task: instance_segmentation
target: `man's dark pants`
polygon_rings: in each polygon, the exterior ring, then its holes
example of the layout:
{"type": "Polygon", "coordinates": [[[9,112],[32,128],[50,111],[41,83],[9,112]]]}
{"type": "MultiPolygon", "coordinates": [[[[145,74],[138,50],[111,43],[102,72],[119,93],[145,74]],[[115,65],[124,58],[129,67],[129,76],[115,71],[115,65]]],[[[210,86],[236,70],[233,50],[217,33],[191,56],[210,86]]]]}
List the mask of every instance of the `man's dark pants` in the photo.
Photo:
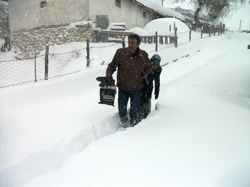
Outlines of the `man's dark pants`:
{"type": "Polygon", "coordinates": [[[131,126],[132,126],[136,125],[139,121],[139,113],[140,101],[141,89],[133,91],[126,91],[122,89],[119,88],[118,95],[118,105],[119,115],[121,123],[126,123],[128,119],[127,114],[127,104],[130,97],[130,120],[131,126]]]}

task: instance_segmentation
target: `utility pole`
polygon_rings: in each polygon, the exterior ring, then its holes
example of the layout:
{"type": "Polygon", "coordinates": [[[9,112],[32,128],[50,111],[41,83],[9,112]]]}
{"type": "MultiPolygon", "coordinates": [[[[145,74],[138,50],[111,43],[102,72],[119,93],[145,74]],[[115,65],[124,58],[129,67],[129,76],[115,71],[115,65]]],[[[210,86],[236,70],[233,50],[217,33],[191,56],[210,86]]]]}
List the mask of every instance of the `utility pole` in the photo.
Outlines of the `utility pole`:
{"type": "MultiPolygon", "coordinates": [[[[250,30],[250,11],[249,13],[249,32],[250,30]]],[[[250,9],[250,0],[249,0],[249,4],[248,6],[250,9]]]]}
{"type": "Polygon", "coordinates": [[[161,0],[163,6],[163,1],[165,0],[161,0]]]}

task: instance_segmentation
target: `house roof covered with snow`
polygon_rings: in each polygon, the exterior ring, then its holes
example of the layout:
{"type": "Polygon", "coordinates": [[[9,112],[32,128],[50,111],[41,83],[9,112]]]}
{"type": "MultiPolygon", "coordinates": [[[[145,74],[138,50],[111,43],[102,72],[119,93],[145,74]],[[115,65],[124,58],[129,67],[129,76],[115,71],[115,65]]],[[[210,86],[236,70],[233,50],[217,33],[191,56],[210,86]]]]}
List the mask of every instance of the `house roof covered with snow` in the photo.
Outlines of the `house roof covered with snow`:
{"type": "Polygon", "coordinates": [[[162,5],[160,0],[156,1],[157,0],[137,0],[135,1],[145,6],[146,7],[147,7],[164,16],[168,16],[177,18],[181,20],[185,20],[185,18],[182,14],[170,9],[171,8],[168,8],[162,5]]]}

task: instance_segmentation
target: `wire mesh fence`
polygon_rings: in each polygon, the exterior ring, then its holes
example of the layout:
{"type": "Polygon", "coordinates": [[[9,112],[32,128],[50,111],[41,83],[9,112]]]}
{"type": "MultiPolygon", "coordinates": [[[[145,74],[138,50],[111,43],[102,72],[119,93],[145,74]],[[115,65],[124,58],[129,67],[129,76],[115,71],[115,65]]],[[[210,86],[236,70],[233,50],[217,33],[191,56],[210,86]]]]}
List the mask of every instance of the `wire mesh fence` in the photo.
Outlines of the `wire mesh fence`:
{"type": "Polygon", "coordinates": [[[34,60],[21,60],[23,61],[18,60],[14,60],[12,61],[0,62],[1,71],[0,76],[0,87],[13,86],[13,85],[22,84],[30,82],[33,82],[35,79],[35,73],[34,69],[35,65],[34,64],[34,60]]]}
{"type": "Polygon", "coordinates": [[[34,82],[51,79],[75,73],[80,72],[89,66],[92,67],[107,63],[111,61],[114,53],[117,49],[122,47],[121,43],[91,43],[91,47],[87,50],[87,47],[69,52],[63,53],[47,53],[38,56],[35,55],[33,59],[21,60],[4,61],[0,61],[0,88],[18,85],[27,83],[34,82]],[[89,50],[90,55],[88,60],[87,56],[87,51],[89,50]],[[46,68],[46,54],[47,54],[47,62],[48,66],[46,68]]]}
{"type": "Polygon", "coordinates": [[[82,49],[74,51],[65,53],[49,54],[48,57],[48,62],[49,67],[48,70],[48,79],[75,73],[79,72],[86,68],[87,64],[86,55],[86,49],[82,49]]]}
{"type": "Polygon", "coordinates": [[[112,59],[117,49],[122,48],[122,44],[120,43],[92,43],[90,49],[90,67],[94,67],[100,65],[106,64],[112,61],[112,59]]]}
{"type": "MultiPolygon", "coordinates": [[[[54,78],[80,72],[88,67],[93,67],[105,64],[107,64],[112,61],[112,59],[117,49],[123,47],[122,43],[90,43],[91,47],[86,41],[86,47],[69,52],[61,53],[51,53],[49,52],[42,55],[37,56],[35,55],[33,59],[23,60],[0,61],[0,88],[12,86],[31,82],[35,82],[54,78]]],[[[149,54],[155,52],[163,50],[172,47],[176,47],[176,44],[168,42],[167,41],[168,45],[165,41],[160,41],[160,38],[157,38],[157,43],[143,43],[143,50],[147,51],[149,54]]],[[[178,45],[184,44],[190,41],[190,32],[184,32],[182,33],[178,33],[178,41],[178,45]]],[[[203,34],[203,37],[210,37],[206,34],[203,34]]]]}

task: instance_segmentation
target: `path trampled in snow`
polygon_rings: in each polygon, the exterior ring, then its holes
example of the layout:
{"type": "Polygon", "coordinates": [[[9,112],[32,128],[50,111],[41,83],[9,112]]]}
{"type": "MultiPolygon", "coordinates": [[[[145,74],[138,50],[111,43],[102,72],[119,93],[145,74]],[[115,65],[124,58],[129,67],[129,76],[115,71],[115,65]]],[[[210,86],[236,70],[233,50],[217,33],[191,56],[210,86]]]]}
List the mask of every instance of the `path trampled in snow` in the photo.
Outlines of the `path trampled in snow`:
{"type": "Polygon", "coordinates": [[[151,114],[134,128],[129,128],[124,131],[118,131],[117,106],[117,100],[114,107],[98,105],[98,83],[94,78],[105,74],[106,65],[85,70],[81,73],[45,82],[8,88],[0,90],[1,102],[1,157],[1,186],[62,186],[229,186],[250,186],[250,181],[248,177],[250,173],[250,84],[250,51],[246,49],[250,36],[242,34],[227,33],[226,35],[203,39],[181,45],[177,49],[169,48],[158,52],[164,61],[170,63],[162,68],[160,97],[156,102],[153,98],[153,106],[157,105],[157,110],[152,110],[151,114]]]}

